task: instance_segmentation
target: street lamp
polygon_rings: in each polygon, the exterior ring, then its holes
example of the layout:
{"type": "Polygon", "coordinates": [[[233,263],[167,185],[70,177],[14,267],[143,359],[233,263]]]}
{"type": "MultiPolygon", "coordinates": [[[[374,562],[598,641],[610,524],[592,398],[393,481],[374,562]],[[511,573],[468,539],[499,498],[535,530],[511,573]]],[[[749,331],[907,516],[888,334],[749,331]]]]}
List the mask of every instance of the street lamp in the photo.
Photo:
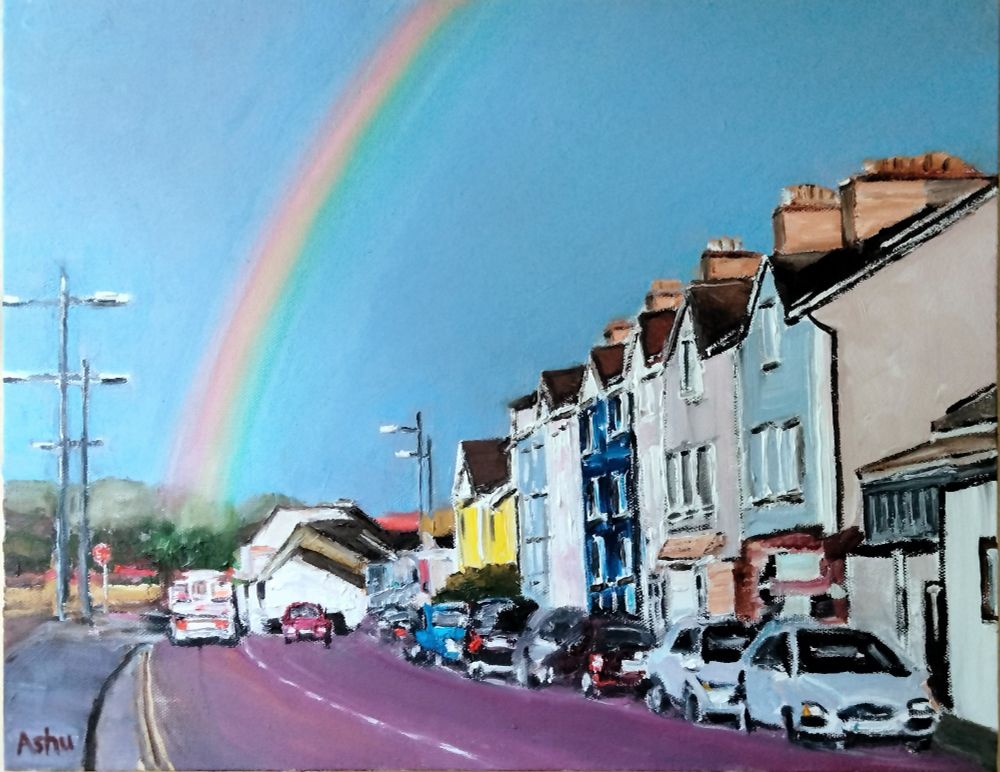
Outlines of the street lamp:
{"type": "MultiPolygon", "coordinates": [[[[417,434],[416,450],[398,450],[394,452],[395,457],[403,459],[417,459],[418,465],[418,510],[422,518],[424,511],[424,493],[423,489],[424,477],[424,461],[427,460],[428,472],[430,468],[430,438],[425,439],[423,428],[421,411],[418,411],[415,416],[415,426],[409,426],[390,424],[384,424],[379,426],[379,432],[383,434],[395,434],[400,433],[417,434]]],[[[432,481],[428,479],[428,499],[431,499],[432,481]]],[[[428,513],[431,511],[432,501],[429,501],[428,513]]]]}

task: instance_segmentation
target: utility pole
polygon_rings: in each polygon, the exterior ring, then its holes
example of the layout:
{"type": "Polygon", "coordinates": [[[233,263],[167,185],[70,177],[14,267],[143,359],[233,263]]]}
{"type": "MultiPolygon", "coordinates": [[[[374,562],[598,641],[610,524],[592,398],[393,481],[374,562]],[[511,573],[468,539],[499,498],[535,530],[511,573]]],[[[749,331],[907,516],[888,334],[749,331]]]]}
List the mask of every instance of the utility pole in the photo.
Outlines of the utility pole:
{"type": "Polygon", "coordinates": [[[422,519],[424,513],[423,506],[424,501],[423,492],[424,449],[424,441],[421,411],[417,411],[415,419],[416,426],[417,442],[418,478],[418,507],[420,519],[422,519]]]}
{"type": "Polygon", "coordinates": [[[82,413],[80,447],[81,471],[81,503],[78,545],[78,590],[83,620],[89,624],[92,620],[92,607],[89,582],[90,537],[88,512],[89,498],[89,413],[90,365],[88,359],[83,359],[81,368],[82,382],[82,413]]]}
{"type": "MultiPolygon", "coordinates": [[[[54,528],[54,555],[56,566],[56,616],[61,622],[66,620],[65,605],[69,595],[68,514],[68,501],[70,448],[79,444],[69,439],[68,415],[68,387],[71,382],[84,383],[83,375],[68,373],[69,306],[80,305],[95,307],[118,307],[126,304],[129,299],[127,295],[111,292],[97,292],[90,296],[76,297],[69,294],[67,272],[60,270],[59,296],[54,299],[24,299],[14,296],[3,296],[3,307],[54,306],[58,308],[59,334],[58,373],[4,374],[4,383],[44,381],[57,383],[59,391],[58,440],[54,443],[35,443],[36,447],[59,450],[57,507],[54,528]]],[[[123,383],[126,379],[121,376],[107,376],[97,379],[102,383],[123,383]]],[[[89,597],[89,587],[85,585],[80,591],[89,597]]]]}
{"type": "Polygon", "coordinates": [[[426,443],[427,476],[428,502],[428,511],[432,524],[434,519],[433,498],[433,480],[432,457],[432,439],[428,437],[426,443]]]}

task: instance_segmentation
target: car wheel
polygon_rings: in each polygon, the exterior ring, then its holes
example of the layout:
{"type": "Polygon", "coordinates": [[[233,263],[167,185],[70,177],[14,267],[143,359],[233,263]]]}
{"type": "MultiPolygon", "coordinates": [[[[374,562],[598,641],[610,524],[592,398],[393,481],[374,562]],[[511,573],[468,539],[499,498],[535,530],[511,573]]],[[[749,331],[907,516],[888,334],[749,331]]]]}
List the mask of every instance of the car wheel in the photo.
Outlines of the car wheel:
{"type": "Polygon", "coordinates": [[[598,689],[594,684],[593,679],[590,673],[586,671],[581,675],[580,682],[580,689],[583,695],[590,699],[599,699],[600,693],[598,689]]]}
{"type": "Polygon", "coordinates": [[[542,685],[547,686],[551,686],[555,680],[555,673],[552,666],[547,666],[542,672],[541,678],[539,679],[542,685]]]}
{"type": "Polygon", "coordinates": [[[907,750],[914,753],[928,751],[932,745],[932,737],[924,737],[917,739],[908,741],[904,744],[907,750]]]}
{"type": "Polygon", "coordinates": [[[290,638],[286,636],[284,639],[284,643],[287,645],[293,644],[291,643],[295,642],[290,638]]]}
{"type": "Polygon", "coordinates": [[[437,667],[442,667],[444,664],[444,660],[441,654],[435,652],[432,656],[431,661],[432,664],[437,667]]]}
{"type": "Polygon", "coordinates": [[[468,673],[472,680],[481,681],[485,679],[485,671],[483,666],[478,663],[471,663],[468,668],[468,673]]]}
{"type": "Polygon", "coordinates": [[[703,715],[696,695],[692,693],[688,693],[684,702],[684,716],[687,721],[693,723],[701,723],[703,719],[703,715]]]}
{"type": "Polygon", "coordinates": [[[791,708],[785,707],[782,712],[783,721],[787,739],[792,743],[797,743],[801,740],[801,735],[794,725],[794,720],[791,708]]]}
{"type": "Polygon", "coordinates": [[[660,681],[654,679],[650,684],[645,694],[644,699],[647,706],[650,711],[656,714],[662,714],[667,710],[668,704],[665,690],[660,681]]]}

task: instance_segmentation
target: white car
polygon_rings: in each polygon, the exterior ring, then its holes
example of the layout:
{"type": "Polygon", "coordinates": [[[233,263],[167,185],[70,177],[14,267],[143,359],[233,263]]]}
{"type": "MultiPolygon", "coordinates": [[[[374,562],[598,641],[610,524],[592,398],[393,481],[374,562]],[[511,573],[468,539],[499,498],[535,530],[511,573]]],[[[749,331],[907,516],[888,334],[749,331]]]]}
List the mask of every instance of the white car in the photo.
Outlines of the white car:
{"type": "Polygon", "coordinates": [[[659,714],[671,706],[679,706],[689,721],[700,722],[707,717],[730,717],[741,723],[744,715],[743,704],[738,688],[741,655],[754,637],[756,630],[734,619],[713,620],[686,618],[675,623],[668,631],[662,644],[650,653],[647,664],[647,679],[645,685],[645,701],[650,710],[659,714]]]}
{"type": "Polygon", "coordinates": [[[746,724],[748,729],[755,723],[784,727],[791,741],[812,738],[840,743],[857,736],[903,738],[915,749],[926,749],[937,726],[939,714],[926,685],[927,673],[913,665],[874,634],[842,625],[829,625],[810,620],[777,620],[767,624],[743,655],[740,677],[747,711],[746,724]]]}

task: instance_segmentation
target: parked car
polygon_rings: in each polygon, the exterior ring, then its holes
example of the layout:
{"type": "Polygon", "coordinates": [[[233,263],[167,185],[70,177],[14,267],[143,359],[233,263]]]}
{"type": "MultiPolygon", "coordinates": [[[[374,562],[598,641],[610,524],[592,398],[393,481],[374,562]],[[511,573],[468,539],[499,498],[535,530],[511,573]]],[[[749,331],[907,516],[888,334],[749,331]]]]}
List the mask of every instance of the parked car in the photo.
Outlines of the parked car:
{"type": "Polygon", "coordinates": [[[419,622],[419,615],[416,609],[393,606],[382,610],[378,617],[376,625],[382,640],[389,642],[395,642],[411,638],[413,633],[419,622]]]}
{"type": "Polygon", "coordinates": [[[738,686],[742,654],[755,637],[756,629],[734,619],[707,620],[690,617],[679,621],[669,628],[661,645],[651,652],[648,659],[646,681],[643,686],[646,705],[654,712],[659,713],[673,706],[681,706],[688,721],[701,722],[705,717],[730,716],[742,724],[744,709],[741,691],[738,686]]]}
{"type": "Polygon", "coordinates": [[[541,609],[531,615],[515,647],[512,659],[515,678],[518,684],[531,687],[547,685],[559,680],[567,680],[579,671],[582,660],[588,618],[584,610],[572,607],[560,607],[551,609],[541,609]]]}
{"type": "Polygon", "coordinates": [[[902,738],[914,749],[928,748],[940,717],[926,685],[926,672],[916,667],[874,634],[842,625],[826,625],[810,620],[774,621],[765,626],[741,658],[741,686],[745,690],[746,722],[748,729],[755,723],[784,727],[791,742],[806,738],[845,742],[854,737],[902,738]]]}
{"type": "Polygon", "coordinates": [[[403,651],[408,659],[440,664],[457,662],[461,658],[469,619],[468,606],[464,603],[451,602],[425,605],[421,611],[420,625],[414,632],[414,644],[403,651]]]}
{"type": "Polygon", "coordinates": [[[234,647],[239,639],[232,596],[232,585],[225,572],[203,569],[197,569],[185,572],[168,589],[167,607],[169,614],[167,633],[169,641],[174,645],[215,641],[234,647]]]}
{"type": "Polygon", "coordinates": [[[646,660],[649,652],[655,645],[655,639],[652,633],[638,622],[608,618],[595,618],[590,620],[583,647],[583,657],[577,682],[580,689],[586,696],[596,698],[608,691],[625,689],[634,690],[646,677],[646,660]]]}
{"type": "Polygon", "coordinates": [[[513,668],[513,654],[517,641],[524,629],[529,616],[537,610],[537,604],[527,600],[492,599],[478,604],[473,614],[466,637],[464,654],[467,676],[479,680],[489,675],[509,675],[513,668]]]}
{"type": "Polygon", "coordinates": [[[286,645],[305,639],[322,640],[326,648],[330,648],[333,631],[333,623],[327,616],[323,607],[316,603],[308,602],[294,602],[287,607],[281,619],[282,632],[286,645]]]}

